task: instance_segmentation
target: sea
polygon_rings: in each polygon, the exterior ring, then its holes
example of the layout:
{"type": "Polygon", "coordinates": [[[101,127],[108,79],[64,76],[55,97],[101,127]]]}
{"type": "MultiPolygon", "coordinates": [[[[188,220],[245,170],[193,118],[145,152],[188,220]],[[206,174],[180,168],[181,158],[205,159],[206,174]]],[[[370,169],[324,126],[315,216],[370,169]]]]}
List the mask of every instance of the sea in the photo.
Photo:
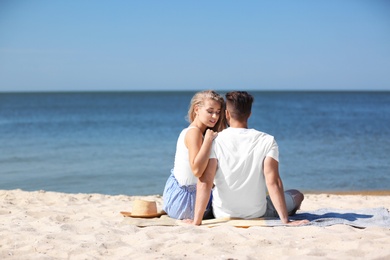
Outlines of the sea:
{"type": "MultiPolygon", "coordinates": [[[[167,91],[149,92],[108,92],[0,93],[0,190],[20,189],[30,191],[43,190],[70,193],[98,193],[112,195],[161,195],[173,165],[177,138],[181,130],[189,125],[186,117],[190,101],[195,91],[167,91]]],[[[336,191],[390,190],[390,92],[358,92],[252,91],[254,102],[248,126],[274,136],[279,146],[280,156],[279,168],[285,189],[295,188],[300,190],[317,192],[336,191]]]]}

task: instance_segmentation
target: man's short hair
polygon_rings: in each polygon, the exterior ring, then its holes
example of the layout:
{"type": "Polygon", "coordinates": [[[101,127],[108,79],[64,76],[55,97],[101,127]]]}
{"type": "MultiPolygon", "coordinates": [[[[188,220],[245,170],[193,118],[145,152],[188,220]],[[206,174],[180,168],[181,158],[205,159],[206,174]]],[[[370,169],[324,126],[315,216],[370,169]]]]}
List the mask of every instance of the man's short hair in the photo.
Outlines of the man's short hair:
{"type": "Polygon", "coordinates": [[[251,109],[252,105],[254,99],[252,95],[251,95],[245,91],[234,91],[226,93],[225,98],[226,96],[226,107],[229,112],[231,117],[236,120],[241,121],[246,121],[249,117],[251,113],[251,109]]]}

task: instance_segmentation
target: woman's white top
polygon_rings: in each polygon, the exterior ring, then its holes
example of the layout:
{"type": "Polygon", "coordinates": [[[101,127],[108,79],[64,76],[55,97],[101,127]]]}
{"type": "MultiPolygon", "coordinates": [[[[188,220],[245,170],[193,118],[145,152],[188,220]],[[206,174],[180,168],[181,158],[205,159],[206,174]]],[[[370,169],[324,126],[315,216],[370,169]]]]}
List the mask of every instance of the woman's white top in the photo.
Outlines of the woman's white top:
{"type": "Polygon", "coordinates": [[[197,127],[190,126],[190,127],[183,129],[178,138],[177,142],[175,158],[174,165],[173,173],[176,179],[181,186],[184,186],[193,185],[197,183],[198,179],[199,178],[195,177],[191,169],[189,159],[189,154],[188,149],[185,144],[185,137],[188,130],[192,128],[196,128],[197,127]]]}

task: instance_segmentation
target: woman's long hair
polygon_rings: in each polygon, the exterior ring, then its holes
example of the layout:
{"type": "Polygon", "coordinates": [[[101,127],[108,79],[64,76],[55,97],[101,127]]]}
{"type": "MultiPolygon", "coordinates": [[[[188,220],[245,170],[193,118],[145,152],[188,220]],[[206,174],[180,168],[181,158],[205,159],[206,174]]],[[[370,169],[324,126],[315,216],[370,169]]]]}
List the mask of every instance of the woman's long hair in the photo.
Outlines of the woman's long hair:
{"type": "Polygon", "coordinates": [[[219,118],[217,122],[213,128],[211,129],[214,131],[219,132],[226,128],[227,126],[225,115],[225,102],[222,96],[220,95],[216,92],[212,90],[204,90],[206,91],[197,92],[193,97],[191,100],[190,106],[188,111],[187,120],[191,123],[192,123],[196,116],[195,110],[195,106],[199,105],[203,105],[205,100],[210,99],[217,101],[221,105],[221,109],[219,118]]]}

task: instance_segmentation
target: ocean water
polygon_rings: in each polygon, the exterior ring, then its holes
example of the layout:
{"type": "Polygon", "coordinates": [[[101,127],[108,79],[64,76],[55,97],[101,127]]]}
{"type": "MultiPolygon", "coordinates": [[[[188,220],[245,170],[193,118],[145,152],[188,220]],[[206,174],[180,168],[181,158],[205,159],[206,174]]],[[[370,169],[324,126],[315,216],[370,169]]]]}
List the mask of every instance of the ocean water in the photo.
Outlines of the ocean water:
{"type": "MultiPolygon", "coordinates": [[[[194,92],[93,92],[89,93],[0,93],[0,189],[42,190],[75,193],[91,193],[139,195],[162,194],[165,182],[173,165],[176,142],[179,132],[189,124],[185,119],[190,100],[194,92]]],[[[390,190],[390,92],[251,92],[255,99],[249,126],[275,136],[280,148],[280,172],[286,189],[295,188],[307,191],[390,190]]]]}

